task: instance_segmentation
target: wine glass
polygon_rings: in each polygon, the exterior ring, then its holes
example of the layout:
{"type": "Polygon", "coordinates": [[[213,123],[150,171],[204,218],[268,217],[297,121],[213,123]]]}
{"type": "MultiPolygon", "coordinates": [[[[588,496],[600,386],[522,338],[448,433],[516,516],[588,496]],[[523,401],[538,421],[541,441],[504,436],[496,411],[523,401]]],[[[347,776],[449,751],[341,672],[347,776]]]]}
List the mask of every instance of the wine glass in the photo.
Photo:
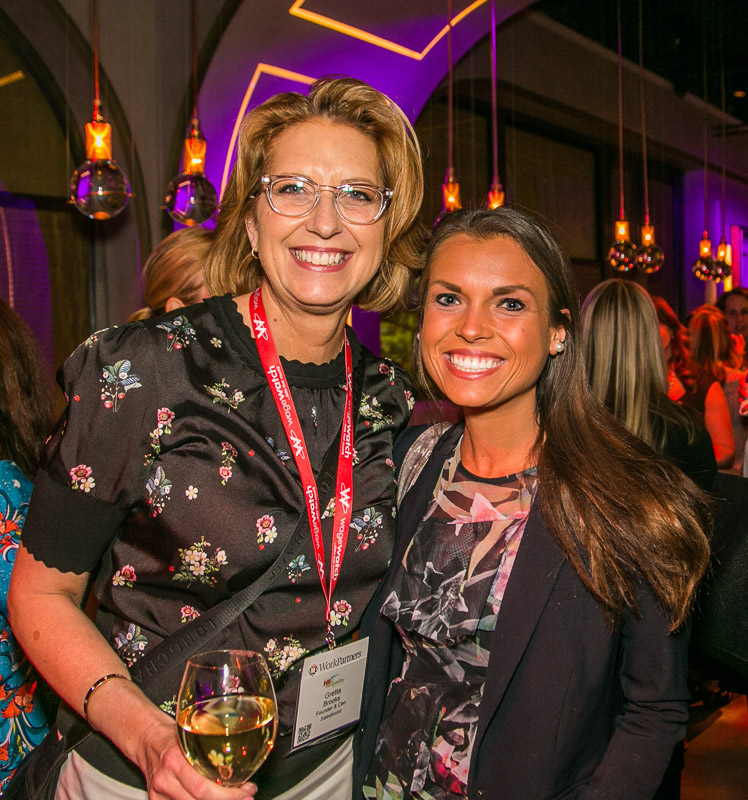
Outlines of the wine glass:
{"type": "Polygon", "coordinates": [[[219,784],[226,786],[239,786],[246,782],[263,763],[273,747],[277,728],[277,716],[275,692],[265,660],[261,654],[249,651],[224,650],[196,654],[187,661],[177,701],[177,721],[179,741],[186,758],[197,771],[219,784]]]}

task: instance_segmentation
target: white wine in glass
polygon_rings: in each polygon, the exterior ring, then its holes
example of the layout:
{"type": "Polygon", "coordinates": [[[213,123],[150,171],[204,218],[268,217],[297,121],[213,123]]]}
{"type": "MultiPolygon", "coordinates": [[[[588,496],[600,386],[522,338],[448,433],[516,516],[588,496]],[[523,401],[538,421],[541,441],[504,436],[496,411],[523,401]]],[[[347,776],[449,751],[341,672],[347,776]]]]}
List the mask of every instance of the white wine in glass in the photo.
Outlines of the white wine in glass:
{"type": "Polygon", "coordinates": [[[183,751],[190,764],[202,774],[219,784],[226,786],[239,786],[248,781],[265,760],[273,747],[277,728],[276,698],[267,665],[262,655],[249,651],[224,650],[201,653],[191,657],[186,664],[177,702],[177,720],[179,740],[183,751]]]}

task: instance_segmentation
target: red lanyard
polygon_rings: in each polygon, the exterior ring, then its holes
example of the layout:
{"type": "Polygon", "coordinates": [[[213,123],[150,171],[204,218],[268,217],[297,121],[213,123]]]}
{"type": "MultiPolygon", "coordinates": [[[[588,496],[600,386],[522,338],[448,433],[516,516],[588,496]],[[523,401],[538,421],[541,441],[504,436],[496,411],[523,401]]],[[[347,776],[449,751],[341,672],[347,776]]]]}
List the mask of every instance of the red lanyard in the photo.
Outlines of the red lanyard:
{"type": "Polygon", "coordinates": [[[326,570],[318,491],[300,423],[282,365],[267,325],[267,319],[261,296],[261,287],[251,294],[250,317],[259,355],[301,478],[317,568],[326,603],[327,641],[330,647],[334,646],[334,636],[330,630],[331,600],[338,580],[347,541],[352,512],[353,418],[352,409],[352,362],[350,345],[345,335],[345,380],[346,394],[336,479],[336,491],[329,582],[329,589],[325,579],[326,570]]]}

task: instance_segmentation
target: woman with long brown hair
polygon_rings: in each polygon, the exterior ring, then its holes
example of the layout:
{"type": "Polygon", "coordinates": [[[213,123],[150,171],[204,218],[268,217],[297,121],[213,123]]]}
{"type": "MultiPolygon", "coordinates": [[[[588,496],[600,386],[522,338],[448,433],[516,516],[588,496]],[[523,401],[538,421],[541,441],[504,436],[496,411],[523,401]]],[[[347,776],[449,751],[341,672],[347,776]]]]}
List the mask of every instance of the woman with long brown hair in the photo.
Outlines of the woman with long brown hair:
{"type": "MultiPolygon", "coordinates": [[[[695,589],[709,559],[707,499],[683,473],[622,427],[590,390],[586,376],[576,295],[568,260],[545,228],[515,209],[453,212],[439,224],[429,245],[420,294],[420,322],[416,358],[440,392],[464,410],[464,422],[449,428],[420,462],[405,459],[400,477],[406,491],[399,505],[398,536],[390,568],[373,600],[362,627],[377,645],[370,659],[364,702],[364,724],[356,741],[355,797],[398,798],[499,797],[503,800],[652,798],[687,721],[685,622],[695,589]]],[[[416,454],[430,450],[416,443],[416,454]]]]}
{"type": "Polygon", "coordinates": [[[734,457],[730,467],[739,473],[742,469],[743,459],[748,431],[748,423],[739,411],[741,402],[740,391],[740,384],[745,382],[746,370],[741,368],[743,355],[735,345],[736,337],[731,335],[725,316],[718,307],[707,304],[695,309],[688,318],[692,357],[706,379],[717,383],[722,387],[729,411],[734,441],[734,457]]]}
{"type": "Polygon", "coordinates": [[[728,402],[720,382],[697,365],[691,355],[688,331],[664,299],[652,295],[660,324],[660,334],[668,371],[668,397],[692,409],[703,417],[705,426],[711,439],[718,468],[731,467],[735,454],[735,444],[728,402]]]}
{"type": "Polygon", "coordinates": [[[13,309],[0,299],[0,796],[24,757],[43,740],[48,726],[38,691],[38,678],[16,641],[7,619],[7,596],[9,583],[20,541],[42,445],[52,423],[51,384],[33,333],[13,309]]]}

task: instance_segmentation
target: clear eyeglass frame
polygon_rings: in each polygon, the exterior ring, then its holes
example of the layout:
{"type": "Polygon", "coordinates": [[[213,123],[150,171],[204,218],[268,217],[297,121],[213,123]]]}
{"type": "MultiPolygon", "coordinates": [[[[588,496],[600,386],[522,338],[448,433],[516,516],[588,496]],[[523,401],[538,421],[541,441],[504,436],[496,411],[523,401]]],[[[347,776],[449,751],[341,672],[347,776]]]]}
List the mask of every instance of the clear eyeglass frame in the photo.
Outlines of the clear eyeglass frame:
{"type": "Polygon", "coordinates": [[[345,183],[337,186],[321,185],[306,177],[294,175],[262,175],[261,180],[269,205],[274,212],[282,216],[297,218],[305,217],[311,213],[318,204],[322,191],[331,191],[333,195],[333,202],[337,213],[342,220],[352,224],[369,225],[379,220],[388,207],[394,194],[391,189],[384,187],[379,187],[366,183],[345,183]],[[301,186],[314,192],[313,199],[310,204],[305,205],[296,213],[290,213],[289,208],[280,209],[277,204],[278,198],[273,199],[273,192],[278,183],[295,181],[301,186]],[[360,205],[360,211],[376,211],[371,218],[351,216],[351,209],[347,210],[340,201],[341,195],[345,194],[349,196],[357,190],[371,192],[379,199],[379,205],[373,202],[370,206],[360,205]]]}

